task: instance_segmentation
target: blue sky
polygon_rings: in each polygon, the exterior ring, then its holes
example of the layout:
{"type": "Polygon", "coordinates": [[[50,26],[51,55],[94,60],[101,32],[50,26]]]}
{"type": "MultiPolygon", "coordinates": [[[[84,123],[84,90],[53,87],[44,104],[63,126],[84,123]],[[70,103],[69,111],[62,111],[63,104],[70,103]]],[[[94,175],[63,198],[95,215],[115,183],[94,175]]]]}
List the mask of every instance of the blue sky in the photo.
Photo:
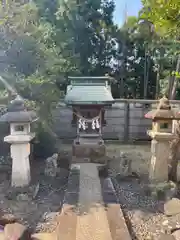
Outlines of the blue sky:
{"type": "Polygon", "coordinates": [[[119,24],[117,25],[122,25],[123,21],[124,23],[124,18],[125,6],[127,6],[127,12],[128,16],[137,15],[139,10],[140,10],[142,5],[141,4],[141,0],[115,0],[116,6],[114,17],[115,23],[119,24]]]}

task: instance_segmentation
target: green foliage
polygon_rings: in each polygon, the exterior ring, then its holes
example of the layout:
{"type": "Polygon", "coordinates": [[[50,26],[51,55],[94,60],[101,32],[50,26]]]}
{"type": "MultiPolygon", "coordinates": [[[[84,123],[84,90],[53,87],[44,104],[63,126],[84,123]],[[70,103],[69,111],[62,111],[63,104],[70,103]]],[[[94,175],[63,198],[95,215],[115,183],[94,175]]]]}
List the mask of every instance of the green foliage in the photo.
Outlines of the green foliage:
{"type": "Polygon", "coordinates": [[[46,149],[45,139],[50,139],[43,134],[49,134],[54,138],[54,134],[52,130],[52,110],[55,104],[59,101],[61,90],[67,75],[95,74],[99,75],[103,75],[110,69],[109,64],[112,57],[112,34],[114,27],[113,20],[114,2],[107,0],[91,0],[79,2],[79,4],[75,1],[65,1],[55,0],[51,1],[43,0],[44,1],[37,0],[18,4],[13,1],[8,1],[9,4],[4,13],[4,18],[1,24],[1,48],[5,50],[6,54],[3,61],[6,67],[2,67],[1,75],[6,76],[6,80],[15,87],[20,95],[28,100],[28,104],[35,107],[44,128],[37,128],[38,138],[45,140],[40,142],[46,149]],[[6,69],[5,73],[2,69],[6,69]]]}
{"type": "Polygon", "coordinates": [[[36,133],[37,133],[36,136],[35,140],[33,140],[34,144],[33,151],[34,158],[43,159],[51,156],[57,151],[56,144],[57,139],[54,137],[47,131],[46,126],[39,122],[36,127],[38,129],[35,129],[36,133]]]}
{"type": "MultiPolygon", "coordinates": [[[[143,7],[140,12],[140,18],[145,21],[150,22],[153,27],[153,32],[154,30],[156,36],[153,40],[153,44],[156,49],[162,54],[158,59],[158,64],[161,65],[161,78],[164,72],[170,71],[168,74],[169,78],[168,82],[166,76],[164,80],[167,84],[164,84],[162,78],[160,80],[161,83],[163,83],[162,87],[166,85],[166,89],[169,88],[169,92],[172,98],[176,97],[175,96],[175,90],[178,87],[179,75],[180,70],[178,66],[178,56],[180,53],[180,46],[179,41],[180,33],[179,28],[180,20],[179,16],[180,8],[180,0],[168,0],[170,1],[162,0],[150,0],[146,1],[142,0],[143,7]],[[176,72],[176,74],[173,73],[176,72]]],[[[176,96],[178,99],[178,94],[176,96]]]]}
{"type": "Polygon", "coordinates": [[[105,75],[107,72],[117,80],[113,85],[112,89],[114,97],[153,98],[160,93],[166,92],[169,85],[168,77],[171,76],[179,79],[179,72],[176,68],[178,55],[180,51],[179,38],[179,0],[154,0],[142,1],[143,7],[140,13],[140,19],[133,16],[129,17],[124,25],[120,28],[113,23],[113,16],[115,5],[113,0],[51,0],[53,1],[45,0],[23,1],[21,4],[8,0],[9,6],[3,11],[4,17],[0,27],[0,36],[2,40],[0,44],[1,48],[5,50],[6,54],[3,60],[6,67],[0,65],[0,69],[1,75],[6,76],[7,81],[16,88],[19,93],[30,102],[34,102],[42,122],[51,129],[51,111],[60,98],[61,88],[65,89],[67,84],[66,80],[68,75],[105,75]],[[177,72],[175,77],[173,71],[177,72]]]}
{"type": "Polygon", "coordinates": [[[142,0],[143,5],[143,9],[141,11],[141,17],[142,19],[146,19],[154,24],[155,29],[158,34],[162,36],[166,35],[167,36],[171,36],[176,37],[177,40],[178,38],[180,33],[179,29],[180,17],[179,19],[180,5],[180,1],[178,0],[167,0],[169,1],[163,0],[142,0]]]}
{"type": "MultiPolygon", "coordinates": [[[[156,75],[155,68],[155,64],[148,40],[150,39],[151,34],[149,30],[149,26],[144,25],[140,23],[138,18],[134,17],[129,17],[123,27],[117,31],[116,37],[118,44],[118,48],[116,52],[116,59],[118,60],[114,67],[116,79],[120,77],[119,82],[121,82],[123,77],[124,91],[122,95],[125,97],[136,98],[144,98],[144,92],[146,92],[146,98],[154,98],[155,96],[156,75]],[[147,86],[146,88],[145,83],[147,86]]],[[[122,86],[120,83],[120,89],[122,86]]]]}
{"type": "MultiPolygon", "coordinates": [[[[145,55],[147,42],[150,36],[149,27],[139,24],[137,17],[130,17],[124,26],[120,30],[113,22],[113,14],[115,6],[113,0],[90,0],[77,2],[76,0],[69,0],[65,1],[61,0],[47,1],[36,0],[33,2],[22,4],[19,9],[16,5],[11,10],[16,14],[10,14],[1,27],[6,30],[6,35],[3,47],[8,50],[6,60],[8,73],[15,73],[21,80],[13,82],[17,89],[24,97],[37,102],[38,108],[43,119],[50,119],[51,115],[51,103],[57,102],[60,95],[59,89],[67,75],[105,75],[107,72],[116,78],[119,86],[120,77],[124,77],[124,90],[123,97],[126,97],[130,91],[133,91],[133,97],[143,97],[144,81],[144,65],[148,63],[147,71],[148,73],[147,81],[151,87],[148,97],[153,97],[156,74],[154,71],[154,63],[151,55],[146,59],[145,55]]],[[[119,97],[120,89],[116,87],[116,96],[119,97]]]]}

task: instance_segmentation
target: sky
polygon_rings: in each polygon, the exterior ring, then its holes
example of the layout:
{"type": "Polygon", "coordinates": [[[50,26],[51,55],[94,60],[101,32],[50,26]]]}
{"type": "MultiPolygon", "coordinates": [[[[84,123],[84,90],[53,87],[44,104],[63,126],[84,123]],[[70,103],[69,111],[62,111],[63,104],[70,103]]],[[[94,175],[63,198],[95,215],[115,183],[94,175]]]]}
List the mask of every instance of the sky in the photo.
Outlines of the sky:
{"type": "Polygon", "coordinates": [[[127,15],[130,16],[137,16],[138,12],[141,8],[142,4],[141,6],[141,0],[115,0],[116,6],[114,17],[115,23],[119,24],[117,25],[122,25],[124,21],[125,15],[125,11],[126,7],[124,6],[127,6],[127,15]]]}

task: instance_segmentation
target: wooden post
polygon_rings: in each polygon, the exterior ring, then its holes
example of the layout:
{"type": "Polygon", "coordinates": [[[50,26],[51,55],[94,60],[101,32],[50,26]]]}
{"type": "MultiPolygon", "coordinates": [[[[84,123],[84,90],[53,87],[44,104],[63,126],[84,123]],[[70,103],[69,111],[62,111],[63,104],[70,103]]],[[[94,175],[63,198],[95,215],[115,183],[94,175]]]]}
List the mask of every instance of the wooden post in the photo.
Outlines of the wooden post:
{"type": "MultiPolygon", "coordinates": [[[[78,115],[77,117],[77,126],[76,124],[77,128],[77,137],[79,143],[80,136],[79,123],[79,119],[80,119],[78,115]]],[[[78,113],[79,115],[79,112],[78,113]]]]}
{"type": "Polygon", "coordinates": [[[149,58],[146,46],[145,47],[145,52],[144,67],[144,94],[143,92],[144,99],[147,99],[147,93],[148,79],[147,72],[148,74],[148,64],[149,58]]]}
{"type": "Polygon", "coordinates": [[[100,127],[99,130],[99,135],[101,139],[102,137],[102,114],[103,110],[101,109],[99,113],[99,117],[100,115],[99,120],[100,127]]]}
{"type": "Polygon", "coordinates": [[[128,142],[129,138],[129,122],[130,118],[129,120],[130,116],[129,111],[130,107],[129,102],[125,102],[124,105],[124,142],[128,142]]]}

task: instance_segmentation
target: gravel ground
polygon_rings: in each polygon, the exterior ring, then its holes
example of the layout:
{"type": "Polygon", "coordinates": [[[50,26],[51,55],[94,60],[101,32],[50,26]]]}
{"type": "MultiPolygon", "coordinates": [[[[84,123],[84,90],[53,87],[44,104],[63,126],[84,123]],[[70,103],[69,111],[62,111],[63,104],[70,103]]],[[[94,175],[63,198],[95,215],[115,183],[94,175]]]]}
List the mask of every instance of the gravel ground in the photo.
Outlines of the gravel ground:
{"type": "MultiPolygon", "coordinates": [[[[32,227],[37,232],[42,231],[50,232],[55,228],[57,224],[55,216],[61,209],[62,202],[64,195],[64,190],[66,187],[66,181],[62,180],[60,176],[55,178],[45,177],[44,172],[44,166],[43,161],[37,161],[32,168],[33,180],[34,184],[40,183],[39,191],[36,198],[37,199],[24,201],[10,200],[7,199],[7,194],[10,182],[9,178],[10,174],[10,170],[4,170],[0,167],[0,203],[1,215],[4,213],[11,213],[23,223],[32,227]]],[[[166,217],[163,213],[164,201],[156,201],[144,194],[144,188],[145,182],[135,178],[120,179],[116,178],[117,184],[116,186],[119,198],[127,215],[131,222],[134,239],[142,240],[157,239],[159,234],[173,228],[180,227],[180,214],[170,217],[166,217]]],[[[107,144],[107,155],[109,159],[112,159],[114,169],[117,171],[121,153],[123,153],[127,158],[132,160],[131,168],[133,172],[136,172],[141,179],[145,179],[147,177],[150,157],[150,144],[146,145],[131,145],[107,144]]],[[[61,145],[61,149],[70,155],[71,149],[71,145],[61,145]]]]}
{"type": "Polygon", "coordinates": [[[143,240],[150,239],[157,239],[161,233],[165,233],[175,228],[180,228],[180,213],[174,216],[168,217],[164,215],[164,201],[158,201],[154,200],[150,197],[146,196],[143,191],[144,184],[139,182],[135,180],[131,181],[118,181],[118,184],[116,186],[116,191],[117,189],[119,199],[123,206],[122,206],[126,213],[128,218],[131,222],[133,239],[143,240]]]}
{"type": "Polygon", "coordinates": [[[22,193],[18,195],[10,186],[11,166],[3,166],[3,164],[0,168],[0,216],[3,216],[5,214],[12,214],[21,223],[31,228],[33,232],[52,232],[58,223],[56,220],[56,215],[60,213],[66,187],[67,179],[61,177],[60,175],[56,177],[48,177],[44,175],[45,164],[44,160],[33,161],[31,168],[32,176],[32,183],[28,189],[22,193]],[[30,190],[35,193],[35,189],[39,189],[35,199],[30,198],[30,190]]]}
{"type": "Polygon", "coordinates": [[[175,215],[177,216],[168,217],[164,215],[164,201],[159,201],[155,200],[151,197],[146,195],[144,191],[146,184],[146,180],[148,172],[150,156],[150,145],[123,145],[119,146],[111,145],[107,147],[109,156],[115,159],[113,167],[117,169],[117,160],[119,156],[119,152],[123,152],[123,153],[127,158],[132,160],[132,170],[138,174],[139,178],[131,178],[127,177],[123,178],[118,177],[114,178],[116,184],[115,184],[119,199],[122,206],[127,217],[131,224],[131,232],[134,240],[146,240],[150,239],[157,240],[161,233],[169,232],[172,229],[180,227],[180,214],[175,215]]]}
{"type": "Polygon", "coordinates": [[[118,191],[118,196],[124,210],[132,228],[131,232],[134,240],[136,239],[140,240],[151,239],[156,239],[155,236],[157,237],[159,233],[164,232],[162,222],[168,219],[164,216],[163,211],[163,202],[154,201],[149,197],[144,196],[142,192],[142,184],[139,184],[135,179],[131,182],[122,181],[124,182],[118,181],[118,185],[116,187],[117,193],[118,191]]]}
{"type": "MultiPolygon", "coordinates": [[[[118,193],[119,198],[126,215],[131,222],[133,240],[149,240],[153,239],[157,240],[159,235],[169,230],[180,226],[180,214],[170,217],[166,217],[163,212],[164,206],[164,201],[157,201],[148,196],[145,195],[144,190],[145,185],[149,167],[151,154],[150,151],[150,143],[145,145],[131,145],[111,144],[107,144],[107,153],[108,159],[112,160],[111,166],[116,174],[118,173],[118,169],[120,160],[120,155],[123,153],[126,158],[132,160],[131,169],[134,172],[143,180],[141,181],[135,178],[128,178],[120,179],[116,178],[116,189],[118,193]]],[[[71,149],[69,145],[65,145],[62,149],[70,150],[71,149]]]]}

